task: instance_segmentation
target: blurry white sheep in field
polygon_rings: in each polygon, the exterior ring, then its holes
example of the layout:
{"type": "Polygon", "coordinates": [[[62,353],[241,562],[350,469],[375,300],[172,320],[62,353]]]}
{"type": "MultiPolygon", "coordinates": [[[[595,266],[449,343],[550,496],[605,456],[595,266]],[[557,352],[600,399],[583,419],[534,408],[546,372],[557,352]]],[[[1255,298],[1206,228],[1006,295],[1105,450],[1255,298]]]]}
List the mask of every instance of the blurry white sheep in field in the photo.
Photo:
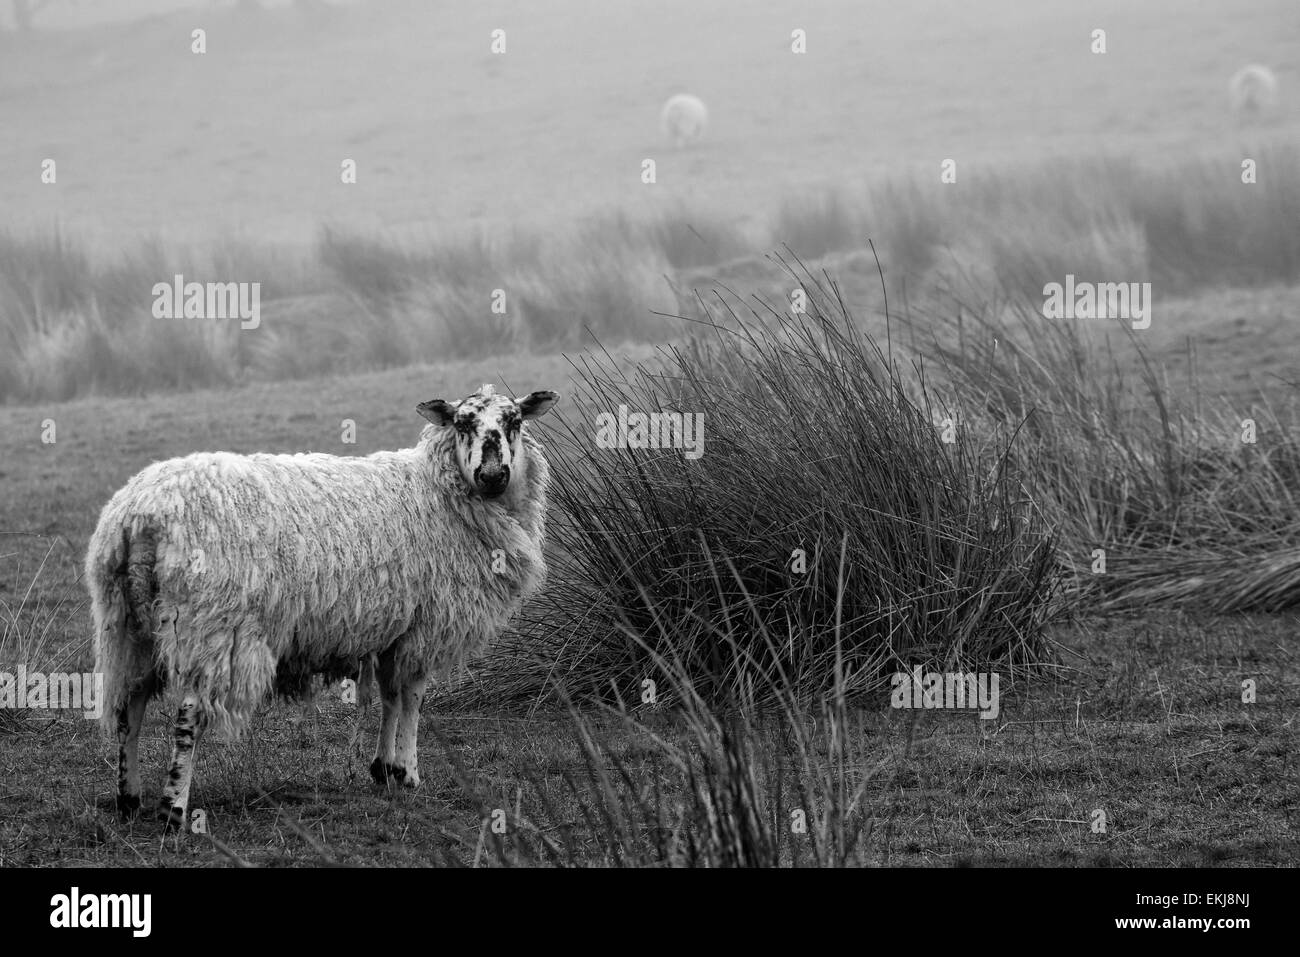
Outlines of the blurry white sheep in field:
{"type": "Polygon", "coordinates": [[[702,100],[690,94],[676,94],[665,103],[661,115],[661,127],[665,136],[671,140],[676,148],[680,148],[699,139],[706,130],[708,119],[708,111],[702,100]]]}
{"type": "Polygon", "coordinates": [[[493,639],[545,578],[543,547],[548,468],[542,449],[524,424],[548,411],[559,397],[545,390],[514,400],[486,385],[460,402],[426,401],[417,410],[428,422],[416,447],[361,456],[201,453],[153,464],[134,477],[106,504],[89,545],[85,571],[92,602],[97,671],[104,675],[106,728],[117,735],[119,750],[118,808],[128,815],[140,807],[137,743],[146,704],[169,682],[179,691],[172,763],[159,810],[170,826],[184,827],[196,745],[207,727],[237,737],[256,706],[272,692],[293,693],[318,673],[333,677],[375,671],[382,703],[381,730],[370,771],[376,781],[418,786],[416,747],[419,711],[427,680],[449,673],[493,639]]]}
{"type": "Polygon", "coordinates": [[[1274,73],[1266,67],[1258,64],[1252,64],[1244,67],[1235,73],[1229,81],[1229,95],[1232,111],[1238,116],[1248,119],[1262,118],[1270,115],[1276,110],[1278,103],[1278,82],[1274,73]]]}

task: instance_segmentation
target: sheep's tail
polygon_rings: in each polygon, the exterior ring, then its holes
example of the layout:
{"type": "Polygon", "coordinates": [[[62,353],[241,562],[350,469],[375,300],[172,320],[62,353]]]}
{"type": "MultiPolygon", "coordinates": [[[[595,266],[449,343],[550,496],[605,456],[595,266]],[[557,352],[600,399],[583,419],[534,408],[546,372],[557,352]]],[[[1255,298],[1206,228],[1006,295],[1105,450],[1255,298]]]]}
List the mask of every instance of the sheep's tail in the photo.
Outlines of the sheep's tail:
{"type": "Polygon", "coordinates": [[[162,684],[155,656],[153,606],[157,593],[155,570],[156,542],[153,535],[146,533],[134,536],[129,528],[106,528],[101,525],[92,537],[86,559],[86,580],[91,599],[96,673],[103,677],[101,727],[110,734],[116,733],[118,715],[133,693],[157,690],[162,684]]]}

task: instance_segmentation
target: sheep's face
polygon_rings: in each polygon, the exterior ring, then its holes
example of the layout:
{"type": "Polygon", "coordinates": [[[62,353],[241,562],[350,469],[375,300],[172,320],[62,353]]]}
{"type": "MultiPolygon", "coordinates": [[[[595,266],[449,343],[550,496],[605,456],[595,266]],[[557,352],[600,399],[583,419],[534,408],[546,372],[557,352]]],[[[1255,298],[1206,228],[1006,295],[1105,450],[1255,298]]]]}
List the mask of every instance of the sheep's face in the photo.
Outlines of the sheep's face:
{"type": "Polygon", "coordinates": [[[558,394],[548,391],[536,391],[521,399],[496,394],[492,384],[485,384],[479,391],[453,404],[440,399],[422,403],[416,410],[436,426],[454,428],[456,436],[455,450],[458,469],[467,486],[476,494],[491,499],[506,493],[513,475],[522,475],[526,467],[521,435],[523,422],[544,415],[558,400],[558,394]]]}

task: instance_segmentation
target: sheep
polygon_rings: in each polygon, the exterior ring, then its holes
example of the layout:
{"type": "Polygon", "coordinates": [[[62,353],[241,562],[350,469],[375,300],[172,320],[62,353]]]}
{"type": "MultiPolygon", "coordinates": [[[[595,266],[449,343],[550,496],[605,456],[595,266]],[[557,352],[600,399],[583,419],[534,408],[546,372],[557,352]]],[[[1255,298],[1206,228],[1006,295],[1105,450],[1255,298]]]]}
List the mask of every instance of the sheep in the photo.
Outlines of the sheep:
{"type": "Polygon", "coordinates": [[[690,94],[677,94],[668,99],[661,112],[661,127],[665,136],[671,139],[676,147],[680,149],[689,143],[699,139],[704,133],[708,120],[708,111],[702,100],[690,94]]]}
{"type": "Polygon", "coordinates": [[[117,809],[126,817],[139,811],[141,794],[137,744],[146,704],[169,683],[179,691],[171,766],[158,811],[168,828],[184,829],[196,748],[206,729],[230,739],[242,734],[255,707],[273,692],[288,693],[310,682],[312,674],[376,676],[382,704],[381,728],[370,771],[376,782],[418,787],[416,740],[420,707],[427,681],[449,673],[485,648],[544,581],[543,539],[549,472],[543,449],[525,426],[559,401],[555,392],[537,391],[519,400],[497,394],[490,384],[458,402],[431,400],[416,407],[427,422],[415,447],[359,456],[200,453],[155,463],[132,478],[105,505],[87,551],[85,576],[91,599],[97,672],[104,676],[104,729],[117,737],[119,756],[117,809]]]}
{"type": "Polygon", "coordinates": [[[1257,64],[1249,64],[1238,71],[1229,79],[1229,98],[1232,111],[1244,119],[1255,119],[1267,117],[1276,110],[1278,102],[1278,82],[1274,73],[1267,67],[1257,64]]]}

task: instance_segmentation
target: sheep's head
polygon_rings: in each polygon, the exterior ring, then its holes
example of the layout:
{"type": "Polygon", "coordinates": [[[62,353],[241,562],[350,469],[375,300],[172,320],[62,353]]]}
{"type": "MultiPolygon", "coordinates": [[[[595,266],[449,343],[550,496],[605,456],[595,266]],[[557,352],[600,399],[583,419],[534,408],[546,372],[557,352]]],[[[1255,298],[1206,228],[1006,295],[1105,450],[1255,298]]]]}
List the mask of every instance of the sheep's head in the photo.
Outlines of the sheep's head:
{"type": "Polygon", "coordinates": [[[469,488],[485,498],[498,498],[508,489],[512,474],[521,475],[526,467],[522,438],[522,422],[542,416],[558,401],[558,394],[548,391],[537,391],[519,399],[497,394],[492,384],[485,384],[475,393],[455,403],[437,399],[420,404],[416,410],[435,426],[455,428],[455,455],[460,474],[469,488]]]}

